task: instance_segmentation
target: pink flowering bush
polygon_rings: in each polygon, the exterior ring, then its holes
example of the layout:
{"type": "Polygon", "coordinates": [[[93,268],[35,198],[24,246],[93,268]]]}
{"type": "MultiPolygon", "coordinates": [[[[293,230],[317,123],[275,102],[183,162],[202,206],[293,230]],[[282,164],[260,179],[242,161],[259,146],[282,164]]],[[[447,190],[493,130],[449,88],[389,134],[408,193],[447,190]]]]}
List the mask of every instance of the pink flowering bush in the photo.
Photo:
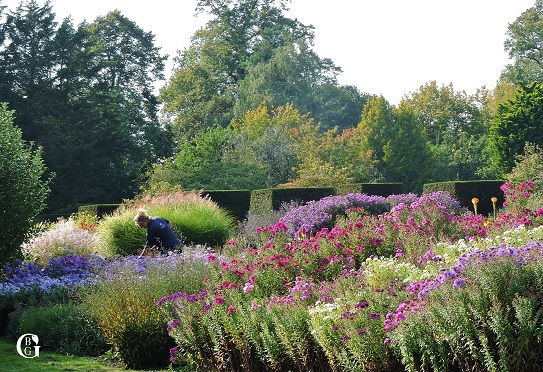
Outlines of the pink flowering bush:
{"type": "MultiPolygon", "coordinates": [[[[520,281],[514,285],[514,274],[498,278],[502,263],[512,271],[515,266],[538,267],[539,251],[532,243],[543,237],[543,230],[533,229],[533,220],[513,213],[500,213],[494,218],[485,218],[462,209],[444,192],[420,196],[395,196],[387,208],[374,214],[368,206],[347,205],[344,199],[337,199],[338,207],[330,201],[310,203],[306,210],[299,208],[271,227],[258,227],[258,244],[249,246],[231,240],[223,249],[222,255],[212,254],[208,257],[208,275],[197,293],[177,293],[159,300],[158,305],[169,319],[168,330],[178,345],[171,352],[172,362],[193,364],[204,370],[383,371],[460,368],[479,368],[483,365],[505,365],[496,349],[498,337],[489,338],[487,351],[479,333],[470,331],[473,323],[467,312],[470,307],[479,306],[479,316],[507,303],[514,292],[527,293],[534,282],[520,281]],[[466,318],[451,318],[450,325],[457,324],[444,339],[431,337],[433,328],[425,323],[432,316],[433,309],[442,309],[443,314],[464,314],[466,318]],[[450,303],[448,298],[456,299],[455,295],[467,290],[481,292],[468,298],[499,298],[491,301],[471,303],[463,309],[461,305],[468,296],[458,297],[458,303],[450,303]],[[479,349],[457,349],[461,344],[445,340],[465,340],[471,337],[479,349]],[[495,262],[493,270],[486,279],[478,270],[488,262],[495,262]],[[320,204],[332,219],[316,213],[320,204]],[[448,355],[461,355],[463,359],[449,359],[448,355]],[[497,364],[485,361],[489,354],[497,364]],[[495,280],[493,288],[488,278],[495,280]],[[498,258],[509,253],[506,259],[498,258]]],[[[522,322],[507,310],[503,320],[522,322]]],[[[512,345],[519,340],[512,337],[508,342],[512,345]]],[[[538,303],[530,302],[532,311],[538,303]]],[[[532,344],[537,338],[525,339],[532,344]]],[[[511,350],[503,348],[503,356],[511,350]]],[[[520,365],[508,360],[512,367],[520,365]]],[[[438,317],[433,324],[441,324],[438,317]]]]}

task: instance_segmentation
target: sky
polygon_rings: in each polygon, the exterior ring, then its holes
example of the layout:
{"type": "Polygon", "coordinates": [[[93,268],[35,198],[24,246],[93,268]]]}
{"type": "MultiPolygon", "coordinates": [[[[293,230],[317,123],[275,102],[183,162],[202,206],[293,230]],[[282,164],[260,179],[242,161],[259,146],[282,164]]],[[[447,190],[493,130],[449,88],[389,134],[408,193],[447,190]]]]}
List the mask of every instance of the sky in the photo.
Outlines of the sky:
{"type": "MultiPolygon", "coordinates": [[[[340,85],[354,85],[363,93],[381,95],[392,104],[397,104],[402,97],[416,91],[430,81],[436,81],[438,86],[452,84],[455,90],[472,94],[483,85],[492,90],[503,68],[510,62],[503,46],[508,26],[527,9],[534,6],[536,0],[292,0],[287,15],[315,28],[314,51],[322,58],[329,58],[344,71],[337,77],[340,85]]],[[[50,0],[58,22],[69,15],[76,25],[85,19],[89,22],[114,10],[118,10],[145,31],[155,34],[155,45],[161,48],[161,53],[171,55],[165,70],[166,79],[170,76],[173,65],[172,59],[179,51],[189,47],[191,36],[210,19],[204,15],[195,16],[196,0],[50,0]]],[[[14,11],[20,0],[0,0],[0,4],[14,11]]],[[[40,5],[46,0],[37,0],[40,5]]]]}

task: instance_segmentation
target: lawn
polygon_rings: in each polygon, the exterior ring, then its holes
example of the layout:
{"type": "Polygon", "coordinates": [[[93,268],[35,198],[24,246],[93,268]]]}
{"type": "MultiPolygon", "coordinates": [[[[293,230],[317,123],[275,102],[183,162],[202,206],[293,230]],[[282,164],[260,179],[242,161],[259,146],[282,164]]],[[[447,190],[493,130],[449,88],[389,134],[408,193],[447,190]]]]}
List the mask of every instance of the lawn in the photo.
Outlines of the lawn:
{"type": "Polygon", "coordinates": [[[101,358],[77,357],[49,353],[45,350],[40,350],[40,356],[36,358],[26,359],[20,356],[17,352],[15,343],[4,339],[0,339],[0,371],[18,372],[67,371],[80,371],[93,372],[106,371],[110,372],[117,371],[129,372],[134,370],[125,369],[119,366],[108,365],[107,359],[101,358]]]}

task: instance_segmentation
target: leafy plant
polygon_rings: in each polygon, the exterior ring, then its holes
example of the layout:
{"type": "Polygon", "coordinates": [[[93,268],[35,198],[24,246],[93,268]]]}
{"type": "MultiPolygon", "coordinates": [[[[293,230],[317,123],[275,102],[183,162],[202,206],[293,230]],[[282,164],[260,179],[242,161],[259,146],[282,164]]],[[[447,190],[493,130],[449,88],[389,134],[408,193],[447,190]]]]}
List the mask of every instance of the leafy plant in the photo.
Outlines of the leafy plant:
{"type": "Polygon", "coordinates": [[[34,306],[13,312],[10,317],[9,330],[11,338],[15,340],[22,334],[31,333],[40,335],[40,345],[48,350],[72,355],[87,356],[99,356],[107,350],[107,345],[104,336],[92,318],[84,311],[82,307],[72,302],[58,303],[51,306],[34,306]]]}
{"type": "Polygon", "coordinates": [[[20,256],[20,248],[32,226],[33,220],[45,206],[45,200],[49,192],[48,180],[43,178],[46,168],[42,160],[40,148],[34,148],[23,140],[21,130],[14,125],[14,112],[8,110],[6,103],[0,105],[0,168],[0,203],[2,210],[0,217],[0,224],[2,228],[0,232],[0,263],[7,262],[11,259],[20,256]]]}

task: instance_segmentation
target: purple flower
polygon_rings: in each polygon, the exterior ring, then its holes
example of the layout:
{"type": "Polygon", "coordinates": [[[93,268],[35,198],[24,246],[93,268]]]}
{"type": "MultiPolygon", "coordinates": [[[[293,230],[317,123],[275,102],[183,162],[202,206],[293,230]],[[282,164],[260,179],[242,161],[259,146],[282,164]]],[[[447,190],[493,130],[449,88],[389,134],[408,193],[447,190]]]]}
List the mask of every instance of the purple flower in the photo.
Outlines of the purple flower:
{"type": "Polygon", "coordinates": [[[174,320],[168,325],[167,330],[168,333],[180,323],[180,321],[176,319],[174,320]]]}
{"type": "Polygon", "coordinates": [[[373,312],[369,314],[369,318],[372,320],[376,320],[380,318],[380,314],[376,312],[373,312]]]}
{"type": "Polygon", "coordinates": [[[465,281],[464,280],[460,278],[456,278],[453,283],[453,287],[461,287],[464,283],[465,285],[465,281]]]}

